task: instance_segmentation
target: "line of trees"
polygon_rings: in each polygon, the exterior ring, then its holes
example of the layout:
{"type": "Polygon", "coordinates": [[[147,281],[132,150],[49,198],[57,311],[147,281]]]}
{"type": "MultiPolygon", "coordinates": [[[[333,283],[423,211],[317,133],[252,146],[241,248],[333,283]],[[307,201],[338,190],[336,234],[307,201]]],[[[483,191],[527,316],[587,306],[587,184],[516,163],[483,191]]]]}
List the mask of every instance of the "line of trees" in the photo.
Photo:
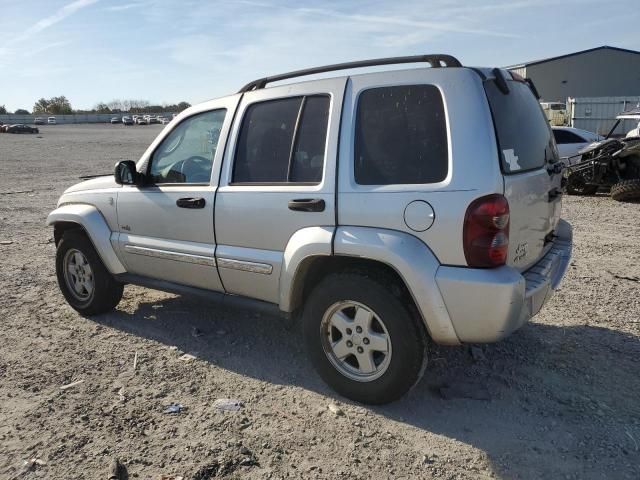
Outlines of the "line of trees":
{"type": "Polygon", "coordinates": [[[120,113],[124,112],[137,113],[147,113],[170,112],[176,113],[190,107],[190,103],[183,101],[176,104],[151,104],[149,101],[136,99],[128,99],[124,100],[116,99],[106,103],[102,102],[97,104],[90,112],[93,113],[120,113]]]}
{"type": "MultiPolygon", "coordinates": [[[[50,97],[49,99],[41,98],[33,105],[33,114],[48,114],[59,115],[77,113],[108,113],[106,114],[127,112],[136,113],[152,113],[169,112],[176,113],[190,107],[190,103],[183,101],[176,104],[151,104],[148,100],[132,99],[123,100],[117,99],[113,100],[107,103],[101,102],[89,110],[74,110],[69,100],[64,96],[50,97]]],[[[13,113],[26,115],[31,113],[26,109],[18,109],[13,113]]],[[[0,114],[7,114],[9,113],[4,105],[0,105],[0,114]]]]}
{"type": "MultiPolygon", "coordinates": [[[[13,113],[21,115],[26,115],[30,114],[30,112],[24,109],[18,109],[13,113]]],[[[10,112],[6,109],[5,105],[0,105],[0,114],[4,115],[5,114],[9,114],[10,112]]]]}

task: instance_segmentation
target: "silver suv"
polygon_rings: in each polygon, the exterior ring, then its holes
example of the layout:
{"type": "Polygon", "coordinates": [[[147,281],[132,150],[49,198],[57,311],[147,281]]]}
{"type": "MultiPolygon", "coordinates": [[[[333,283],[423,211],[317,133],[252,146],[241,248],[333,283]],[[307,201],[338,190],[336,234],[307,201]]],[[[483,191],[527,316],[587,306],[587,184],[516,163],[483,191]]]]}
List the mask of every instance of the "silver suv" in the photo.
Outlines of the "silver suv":
{"type": "Polygon", "coordinates": [[[529,81],[501,69],[464,68],[455,58],[441,54],[339,64],[252,81],[238,93],[189,108],[164,129],[138,162],[119,161],[114,176],[91,179],[67,189],[46,222],[54,227],[57,250],[56,267],[60,288],[70,305],[85,316],[111,311],[121,299],[124,283],[136,284],[170,292],[192,293],[274,309],[300,319],[311,361],[324,380],[342,395],[366,403],[385,403],[401,397],[418,381],[427,362],[427,343],[454,344],[498,341],[527,322],[542,307],[559,284],[571,257],[571,226],[561,219],[561,166],[553,136],[529,81]],[[385,71],[264,87],[274,82],[341,69],[425,61],[431,68],[385,71]]]}

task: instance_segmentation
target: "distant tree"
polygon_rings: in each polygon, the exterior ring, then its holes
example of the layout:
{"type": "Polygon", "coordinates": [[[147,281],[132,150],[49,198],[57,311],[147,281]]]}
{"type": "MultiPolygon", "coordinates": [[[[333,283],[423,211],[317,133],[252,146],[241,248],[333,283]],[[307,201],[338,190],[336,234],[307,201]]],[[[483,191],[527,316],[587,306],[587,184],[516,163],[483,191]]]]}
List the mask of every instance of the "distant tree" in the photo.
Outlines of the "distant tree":
{"type": "Polygon", "coordinates": [[[24,109],[18,109],[13,113],[20,115],[28,115],[31,113],[28,110],[24,109]]]}
{"type": "Polygon", "coordinates": [[[191,104],[187,102],[183,101],[179,103],[178,104],[176,109],[179,113],[180,112],[192,106],[191,105],[191,104]]]}
{"type": "Polygon", "coordinates": [[[7,114],[7,111],[4,105],[0,105],[0,114],[7,114]]]}
{"type": "Polygon", "coordinates": [[[107,104],[103,103],[99,103],[94,107],[93,111],[97,113],[110,113],[113,111],[112,110],[107,104]]]}
{"type": "Polygon", "coordinates": [[[34,113],[48,113],[61,115],[64,114],[69,114],[73,113],[71,105],[68,99],[64,96],[57,97],[53,97],[49,99],[42,98],[37,101],[34,105],[33,110],[34,113]]]}

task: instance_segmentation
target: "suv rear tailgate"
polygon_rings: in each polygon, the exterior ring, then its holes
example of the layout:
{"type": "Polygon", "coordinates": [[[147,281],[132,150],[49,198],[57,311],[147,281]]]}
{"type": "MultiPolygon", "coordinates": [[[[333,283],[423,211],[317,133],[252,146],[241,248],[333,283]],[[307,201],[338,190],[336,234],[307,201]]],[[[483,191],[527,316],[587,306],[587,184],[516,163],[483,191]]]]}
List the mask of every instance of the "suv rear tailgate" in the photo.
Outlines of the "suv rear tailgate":
{"type": "Polygon", "coordinates": [[[504,194],[509,203],[510,211],[509,246],[507,264],[521,271],[526,270],[540,259],[550,247],[554,230],[560,218],[561,202],[561,175],[549,171],[547,166],[560,161],[552,132],[543,111],[528,85],[522,81],[506,80],[510,92],[502,93],[494,81],[490,80],[484,83],[493,118],[504,181],[504,194]]]}

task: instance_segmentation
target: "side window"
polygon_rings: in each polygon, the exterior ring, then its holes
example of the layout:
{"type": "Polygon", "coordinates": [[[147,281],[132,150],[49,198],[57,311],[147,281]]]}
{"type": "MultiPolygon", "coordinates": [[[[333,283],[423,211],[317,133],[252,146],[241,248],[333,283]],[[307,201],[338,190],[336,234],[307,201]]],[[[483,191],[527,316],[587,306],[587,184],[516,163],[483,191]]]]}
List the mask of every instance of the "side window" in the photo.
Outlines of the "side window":
{"type": "Polygon", "coordinates": [[[225,108],[197,114],[188,118],[175,127],[156,149],[152,155],[149,171],[151,182],[156,184],[167,183],[209,183],[213,162],[226,112],[225,108]]]}
{"type": "Polygon", "coordinates": [[[308,96],[287,98],[262,102],[251,105],[246,110],[237,143],[232,180],[233,183],[319,183],[322,177],[330,100],[328,96],[308,96]]]}
{"type": "Polygon", "coordinates": [[[574,133],[569,131],[563,130],[558,130],[554,129],[553,131],[555,140],[557,144],[585,143],[586,140],[574,133]]]}
{"type": "Polygon", "coordinates": [[[410,85],[368,89],[359,95],[356,119],[354,171],[356,183],[363,185],[418,184],[436,183],[445,179],[448,172],[448,144],[444,108],[441,94],[434,85],[410,85]]]}

